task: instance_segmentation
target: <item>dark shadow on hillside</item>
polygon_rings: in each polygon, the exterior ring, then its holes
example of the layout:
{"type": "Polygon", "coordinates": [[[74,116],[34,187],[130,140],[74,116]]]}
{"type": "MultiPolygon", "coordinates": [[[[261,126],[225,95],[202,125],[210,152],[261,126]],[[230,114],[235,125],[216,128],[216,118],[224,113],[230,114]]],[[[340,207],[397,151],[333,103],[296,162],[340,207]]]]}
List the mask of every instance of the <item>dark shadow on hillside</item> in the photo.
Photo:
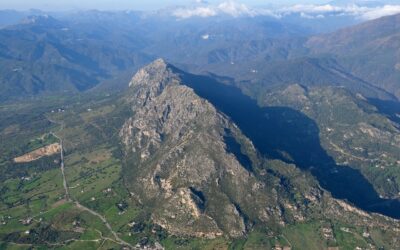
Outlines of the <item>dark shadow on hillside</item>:
{"type": "Polygon", "coordinates": [[[250,172],[253,172],[253,169],[251,161],[249,157],[241,152],[241,146],[231,134],[231,133],[232,132],[227,129],[226,128],[225,133],[228,134],[224,136],[224,143],[225,141],[227,147],[227,151],[235,155],[235,156],[239,162],[244,168],[250,172]]]}
{"type": "Polygon", "coordinates": [[[245,95],[238,88],[219,83],[210,77],[193,75],[182,73],[182,78],[185,84],[193,89],[200,96],[208,100],[221,111],[230,117],[239,127],[246,136],[251,139],[255,146],[264,156],[274,159],[279,159],[288,163],[293,163],[303,169],[308,170],[316,177],[323,188],[330,191],[335,198],[346,199],[364,210],[379,213],[396,218],[400,218],[400,202],[396,200],[386,200],[380,198],[372,186],[359,171],[347,166],[340,166],[335,163],[334,159],[327,154],[320,144],[319,130],[315,122],[300,112],[286,107],[270,107],[262,108],[257,105],[256,101],[245,95]]]}
{"type": "Polygon", "coordinates": [[[377,108],[379,112],[384,114],[391,120],[396,123],[400,126],[400,102],[387,100],[373,99],[368,99],[368,102],[377,108]]]}

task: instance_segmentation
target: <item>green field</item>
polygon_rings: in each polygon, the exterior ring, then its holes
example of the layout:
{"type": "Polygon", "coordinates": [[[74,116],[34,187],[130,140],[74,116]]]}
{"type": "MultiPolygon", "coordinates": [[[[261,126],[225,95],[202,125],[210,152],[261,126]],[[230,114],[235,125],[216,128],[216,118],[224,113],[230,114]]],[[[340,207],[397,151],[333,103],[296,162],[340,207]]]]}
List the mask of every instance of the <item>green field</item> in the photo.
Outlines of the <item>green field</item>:
{"type": "MultiPolygon", "coordinates": [[[[7,104],[0,106],[0,133],[1,137],[0,174],[0,249],[29,249],[33,246],[37,249],[119,249],[124,245],[115,238],[113,234],[99,217],[76,206],[75,201],[104,217],[120,239],[133,246],[160,243],[167,249],[271,249],[275,247],[292,247],[292,249],[323,249],[338,246],[342,249],[353,249],[357,247],[368,247],[370,243],[386,249],[393,248],[396,243],[388,241],[391,236],[382,229],[357,227],[341,222],[322,220],[289,225],[276,231],[257,227],[244,238],[234,239],[223,237],[212,239],[183,238],[170,235],[159,226],[153,223],[150,215],[137,199],[130,194],[123,180],[118,134],[125,117],[130,112],[111,97],[97,96],[89,96],[84,102],[80,96],[69,100],[55,98],[33,103],[7,104]],[[63,138],[65,155],[65,173],[72,201],[66,200],[58,154],[29,163],[17,164],[12,161],[14,157],[57,141],[52,132],[63,138]],[[324,236],[324,230],[328,230],[330,237],[324,236]],[[63,107],[64,112],[53,111],[63,107]]],[[[287,175],[299,175],[292,168],[286,168],[287,175]]],[[[297,176],[291,176],[295,182],[297,176]]],[[[279,168],[283,166],[273,165],[279,168]]]]}

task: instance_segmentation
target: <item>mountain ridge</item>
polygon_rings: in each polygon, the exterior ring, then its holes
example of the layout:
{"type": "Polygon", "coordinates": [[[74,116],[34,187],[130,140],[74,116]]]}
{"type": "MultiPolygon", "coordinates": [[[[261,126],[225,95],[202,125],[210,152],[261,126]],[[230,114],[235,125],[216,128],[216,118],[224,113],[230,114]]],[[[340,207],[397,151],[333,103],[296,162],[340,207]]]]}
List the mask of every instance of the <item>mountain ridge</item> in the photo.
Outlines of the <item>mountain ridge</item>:
{"type": "Polygon", "coordinates": [[[309,39],[306,45],[311,50],[314,55],[323,53],[329,55],[334,56],[339,63],[354,75],[376,86],[384,89],[399,98],[400,94],[398,84],[400,77],[400,71],[398,66],[400,59],[400,43],[398,42],[400,37],[400,14],[388,16],[343,29],[330,34],[315,36],[309,39]]]}
{"type": "MultiPolygon", "coordinates": [[[[254,143],[245,136],[237,125],[209,100],[205,99],[201,91],[206,90],[208,85],[202,90],[192,89],[193,78],[160,59],[142,69],[133,77],[125,99],[131,107],[133,114],[125,123],[120,133],[125,155],[124,167],[125,175],[124,179],[133,197],[146,207],[152,220],[173,235],[215,238],[225,234],[234,238],[243,236],[255,227],[262,225],[273,228],[280,227],[288,223],[301,222],[322,213],[328,217],[338,215],[340,210],[349,205],[344,202],[333,199],[308,177],[288,177],[301,170],[278,160],[267,161],[260,154],[254,143]],[[301,198],[293,200],[292,196],[295,189],[300,190],[301,198]],[[333,207],[327,209],[328,204],[333,207]]],[[[367,214],[354,208],[359,217],[367,214]]],[[[351,215],[344,212],[343,219],[351,215]]],[[[211,93],[219,94],[210,89],[211,93]]]]}

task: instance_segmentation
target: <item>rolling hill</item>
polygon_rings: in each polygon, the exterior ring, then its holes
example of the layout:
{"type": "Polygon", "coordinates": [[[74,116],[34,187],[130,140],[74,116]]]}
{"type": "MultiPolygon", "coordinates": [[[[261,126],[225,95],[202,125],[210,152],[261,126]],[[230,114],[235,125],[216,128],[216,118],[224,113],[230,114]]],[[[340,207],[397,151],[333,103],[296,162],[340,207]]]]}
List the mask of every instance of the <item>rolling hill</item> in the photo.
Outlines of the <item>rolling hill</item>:
{"type": "Polygon", "coordinates": [[[352,27],[347,28],[330,34],[312,37],[305,45],[311,49],[313,55],[325,54],[335,57],[342,66],[346,68],[349,72],[360,78],[397,96],[400,97],[399,87],[400,73],[400,15],[393,15],[374,20],[352,27]]]}
{"type": "Polygon", "coordinates": [[[20,24],[0,29],[0,53],[1,75],[0,80],[1,84],[0,99],[8,99],[14,97],[23,97],[41,94],[68,93],[76,93],[91,89],[108,80],[112,80],[127,71],[131,73],[138,67],[149,60],[147,56],[139,52],[135,52],[135,42],[131,43],[129,47],[113,46],[111,37],[101,29],[87,30],[66,24],[51,17],[52,16],[33,16],[26,19],[20,24]]]}

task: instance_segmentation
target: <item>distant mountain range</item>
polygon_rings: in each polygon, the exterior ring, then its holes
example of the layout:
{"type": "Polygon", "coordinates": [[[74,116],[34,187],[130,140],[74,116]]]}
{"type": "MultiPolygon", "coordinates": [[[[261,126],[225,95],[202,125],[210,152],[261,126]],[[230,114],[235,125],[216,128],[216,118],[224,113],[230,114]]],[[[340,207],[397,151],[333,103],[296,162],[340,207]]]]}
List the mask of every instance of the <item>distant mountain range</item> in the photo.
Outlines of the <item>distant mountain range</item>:
{"type": "Polygon", "coordinates": [[[162,57],[186,70],[199,73],[207,72],[232,78],[240,85],[258,89],[260,85],[265,89],[278,85],[297,83],[311,86],[322,85],[343,86],[368,97],[391,99],[400,97],[400,93],[397,87],[400,75],[399,56],[399,15],[385,17],[324,35],[313,35],[307,28],[268,17],[240,17],[236,18],[222,17],[199,19],[176,20],[169,17],[151,17],[135,12],[107,12],[91,11],[64,16],[59,20],[47,15],[32,16],[24,19],[20,24],[9,26],[0,30],[1,99],[8,99],[20,96],[27,96],[47,93],[80,92],[95,88],[106,89],[121,89],[118,83],[128,79],[131,74],[141,66],[158,57],[162,57]]]}
{"type": "Polygon", "coordinates": [[[121,75],[127,70],[131,75],[136,68],[149,61],[148,56],[138,52],[133,53],[137,47],[137,43],[133,37],[129,45],[124,46],[120,43],[115,47],[113,41],[119,39],[100,28],[87,30],[84,26],[78,29],[73,26],[46,15],[26,17],[21,24],[6,27],[0,30],[0,57],[1,73],[0,80],[1,84],[0,99],[6,99],[12,97],[20,97],[48,93],[75,92],[87,91],[101,83],[121,75]]]}
{"type": "Polygon", "coordinates": [[[277,85],[295,83],[303,84],[307,86],[320,85],[330,85],[343,86],[371,97],[389,98],[400,97],[397,86],[399,81],[398,52],[399,43],[397,38],[400,24],[399,19],[400,15],[395,15],[382,18],[344,29],[331,34],[313,36],[309,38],[304,37],[290,38],[251,39],[253,37],[233,42],[227,41],[228,47],[210,39],[214,36],[209,33],[209,38],[203,46],[199,45],[197,50],[184,49],[189,47],[186,43],[181,45],[178,50],[171,47],[163,50],[158,53],[173,62],[196,72],[206,72],[233,77],[236,81],[255,89],[260,90],[257,86],[263,86],[264,90],[277,85]],[[178,52],[184,51],[185,57],[178,52]],[[189,60],[196,57],[195,61],[189,60]]]}
{"type": "Polygon", "coordinates": [[[400,15],[395,15],[382,18],[352,27],[330,34],[314,37],[307,42],[307,46],[312,50],[312,54],[317,55],[324,54],[335,57],[344,68],[358,77],[399,97],[400,97],[399,80],[400,82],[400,15]]]}

